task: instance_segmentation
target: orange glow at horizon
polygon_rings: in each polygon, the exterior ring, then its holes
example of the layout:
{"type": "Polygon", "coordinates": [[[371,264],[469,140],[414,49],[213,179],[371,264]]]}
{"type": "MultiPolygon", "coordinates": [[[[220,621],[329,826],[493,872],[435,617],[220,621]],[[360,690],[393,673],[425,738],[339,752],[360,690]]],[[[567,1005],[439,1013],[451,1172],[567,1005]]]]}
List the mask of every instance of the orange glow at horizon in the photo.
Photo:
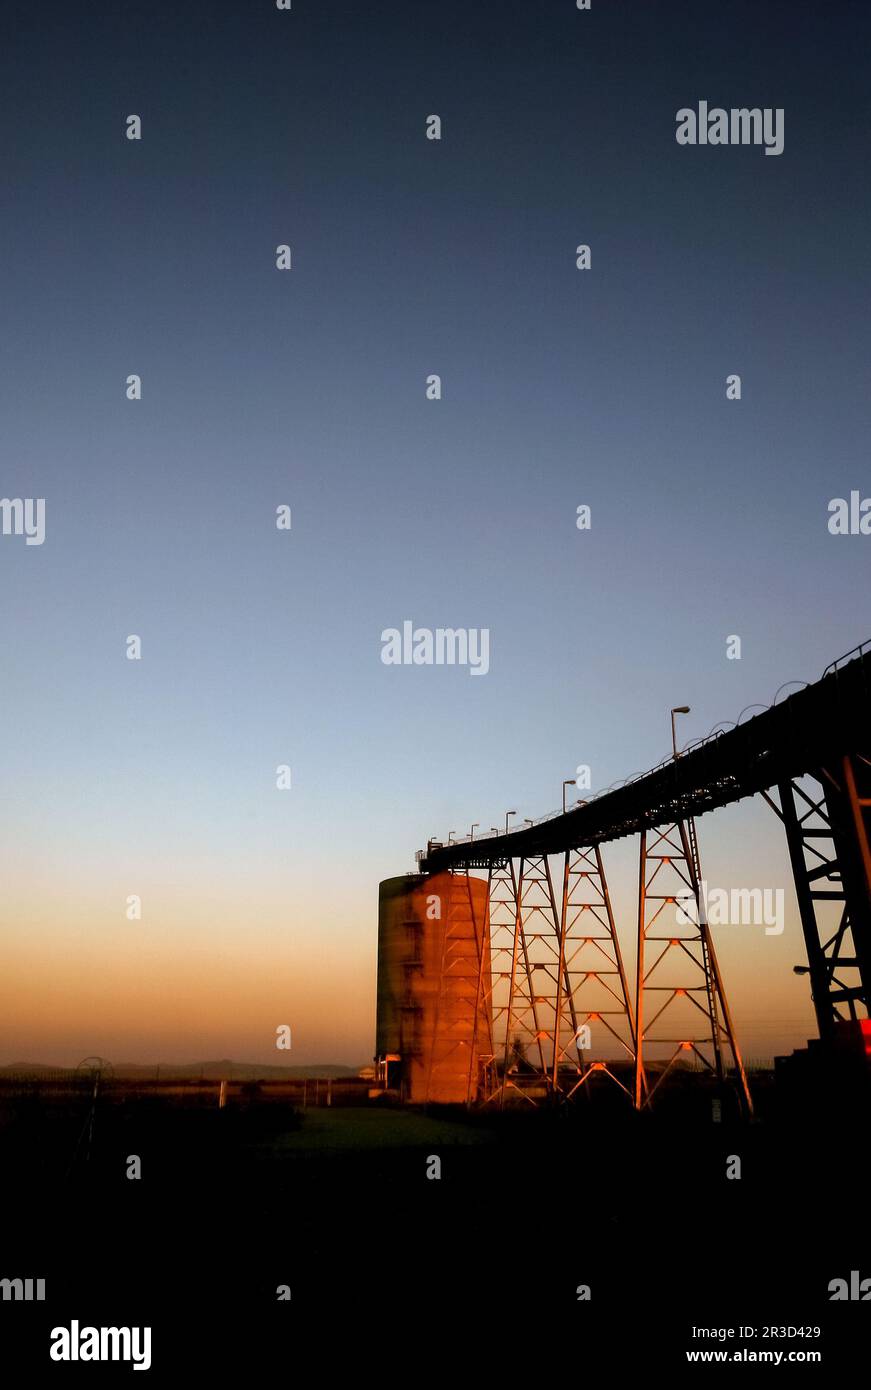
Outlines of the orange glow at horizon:
{"type": "Polygon", "coordinates": [[[375,935],[373,930],[349,930],[352,915],[338,893],[330,904],[315,900],[292,911],[265,892],[238,901],[228,895],[220,902],[153,887],[142,889],[143,919],[128,921],[125,915],[126,896],[120,891],[75,903],[55,886],[36,902],[6,902],[14,928],[5,930],[0,960],[0,1066],[16,1062],[69,1065],[92,1053],[120,1062],[188,1062],[221,1058],[278,1065],[332,1062],[354,1066],[369,1062],[374,1032],[375,935]],[[292,1049],[276,1049],[276,1029],[285,1023],[291,1027],[292,1049]]]}
{"type": "MultiPolygon", "coordinates": [[[[280,1065],[331,1063],[358,1066],[369,1063],[374,1052],[378,878],[389,876],[391,864],[374,866],[369,853],[344,860],[341,876],[329,861],[311,857],[299,864],[249,855],[219,860],[187,845],[183,856],[152,853],[150,873],[106,861],[107,851],[89,844],[87,853],[19,854],[5,899],[0,944],[0,1066],[20,1061],[73,1066],[85,1055],[99,1054],[115,1062],[189,1062],[220,1059],[280,1065]],[[127,921],[124,907],[131,891],[142,897],[142,920],[127,921]],[[293,1043],[288,1053],[275,1048],[276,1027],[291,1027],[293,1043]]],[[[760,927],[714,927],[713,936],[739,1043],[746,1063],[804,1046],[816,1032],[807,979],[793,974],[793,966],[806,959],[785,846],[761,840],[753,821],[766,825],[762,812],[742,807],[699,822],[703,868],[711,884],[778,884],[787,887],[784,934],[767,936],[760,927]]],[[[606,865],[626,969],[634,981],[638,845],[628,840],[606,846],[606,865]]]]}

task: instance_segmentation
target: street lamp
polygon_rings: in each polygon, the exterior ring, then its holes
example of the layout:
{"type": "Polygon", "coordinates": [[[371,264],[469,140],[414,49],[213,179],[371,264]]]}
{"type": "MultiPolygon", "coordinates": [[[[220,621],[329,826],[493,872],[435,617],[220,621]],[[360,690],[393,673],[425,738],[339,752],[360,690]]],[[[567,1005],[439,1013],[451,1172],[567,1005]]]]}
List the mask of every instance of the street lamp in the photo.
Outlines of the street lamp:
{"type": "Polygon", "coordinates": [[[453,842],[453,837],[455,833],[454,831],[450,831],[448,837],[448,844],[454,843],[453,842]]]}
{"type": "Polygon", "coordinates": [[[524,823],[529,826],[533,826],[535,822],[531,819],[525,817],[524,822],[524,823]]]}
{"type": "Polygon", "coordinates": [[[479,827],[481,823],[473,823],[470,830],[470,842],[472,842],[474,838],[474,829],[479,827]]]}
{"type": "Polygon", "coordinates": [[[505,817],[505,833],[508,834],[509,832],[509,817],[516,816],[517,812],[515,810],[511,810],[506,812],[505,817]]]}
{"type": "Polygon", "coordinates": [[[563,813],[565,814],[567,809],[566,806],[566,801],[565,790],[567,786],[576,785],[576,779],[567,779],[562,784],[562,805],[563,813]]]}
{"type": "Polygon", "coordinates": [[[675,707],[671,709],[671,720],[673,747],[673,754],[675,761],[679,756],[676,744],[675,719],[675,714],[688,714],[691,707],[685,706],[680,707],[675,707]]]}

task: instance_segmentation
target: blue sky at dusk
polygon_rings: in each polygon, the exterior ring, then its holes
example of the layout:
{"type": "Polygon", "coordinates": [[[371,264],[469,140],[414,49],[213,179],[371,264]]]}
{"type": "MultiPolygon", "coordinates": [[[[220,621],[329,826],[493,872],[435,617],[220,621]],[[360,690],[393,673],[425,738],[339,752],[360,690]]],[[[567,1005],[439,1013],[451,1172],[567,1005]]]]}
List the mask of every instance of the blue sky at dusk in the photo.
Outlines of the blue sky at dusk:
{"type": "MultiPolygon", "coordinates": [[[[289,14],[262,4],[79,6],[9,2],[0,23],[3,198],[0,268],[0,493],[46,499],[46,543],[1,536],[4,749],[1,1061],[184,1060],[213,1055],[272,1062],[275,1025],[294,1025],[293,1061],[363,1062],[372,1054],[377,881],[408,870],[427,836],[552,811],[577,764],[590,763],[594,789],[656,763],[670,751],[669,707],[691,705],[679,728],[689,741],[871,636],[867,600],[871,538],[828,534],[828,500],[871,491],[868,458],[869,137],[857,50],[868,50],[871,12],[859,5],[598,3],[586,14],[567,3],[349,4],[296,0],[289,14]],[[675,111],[698,103],[784,108],[785,149],[678,147],[675,111]],[[490,671],[383,665],[380,633],[408,618],[418,625],[490,629],[490,671]],[[143,895],[143,921],[124,919],[126,894],[143,895]],[[275,791],[275,767],[292,766],[292,790],[275,791]],[[142,116],[142,141],[124,138],[128,113],[142,116]],[[442,141],[425,139],[427,114],[442,116],[442,141]],[[142,401],[125,399],[127,374],[142,376],[142,401]],[[728,374],[742,375],[741,402],[726,401],[728,374]],[[275,508],[292,507],[292,531],[275,530],[275,508]],[[293,270],[275,269],[279,243],[292,246],[293,270]],[[425,399],[428,374],[442,376],[442,400],[425,399]],[[591,270],[575,269],[577,244],[591,245],[591,270]],[[726,660],[727,635],[741,635],[742,660],[726,660]],[[124,658],[131,633],[142,636],[142,661],[124,658]],[[574,525],[582,503],[593,509],[590,531],[574,525]]],[[[771,811],[754,803],[699,821],[702,862],[711,880],[787,888],[785,937],[717,942],[739,1032],[750,1057],[801,1045],[813,1026],[806,982],[790,972],[804,958],[781,831],[771,811]]],[[[635,846],[614,846],[614,890],[629,962],[634,930],[635,846]]]]}

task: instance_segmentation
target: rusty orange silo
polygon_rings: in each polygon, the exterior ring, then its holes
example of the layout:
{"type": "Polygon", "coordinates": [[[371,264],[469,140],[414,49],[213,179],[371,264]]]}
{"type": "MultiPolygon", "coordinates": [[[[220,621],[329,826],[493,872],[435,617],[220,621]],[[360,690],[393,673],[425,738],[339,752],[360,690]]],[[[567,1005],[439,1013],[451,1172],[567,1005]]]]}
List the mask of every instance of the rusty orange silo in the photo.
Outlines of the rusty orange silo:
{"type": "Polygon", "coordinates": [[[482,1067],[492,1056],[492,1022],[490,1016],[490,967],[487,937],[487,882],[479,877],[445,873],[428,876],[412,874],[382,881],[379,891],[379,909],[376,1062],[382,1083],[399,1090],[404,1099],[414,1102],[463,1103],[477,1098],[482,1067]]]}

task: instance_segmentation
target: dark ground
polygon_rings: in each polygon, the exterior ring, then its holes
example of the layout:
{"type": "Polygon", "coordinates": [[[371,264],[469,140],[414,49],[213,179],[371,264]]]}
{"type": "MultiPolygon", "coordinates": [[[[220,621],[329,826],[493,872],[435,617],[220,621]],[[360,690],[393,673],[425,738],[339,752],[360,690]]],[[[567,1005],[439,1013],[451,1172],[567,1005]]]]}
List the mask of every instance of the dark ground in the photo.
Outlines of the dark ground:
{"type": "Polygon", "coordinates": [[[87,1147],[88,1094],[49,1097],[28,1091],[0,1098],[4,1208],[0,1277],[46,1277],[46,1303],[0,1302],[4,1367],[19,1362],[22,1375],[5,1383],[34,1385],[80,1375],[112,1384],[134,1373],[130,1365],[54,1364],[48,1358],[50,1329],[71,1322],[153,1327],[153,1381],[216,1383],[237,1363],[248,1368],[239,1383],[299,1376],[311,1350],[332,1380],[340,1359],[371,1356],[383,1377],[383,1356],[403,1352],[389,1379],[420,1371],[472,1359],[499,1374],[513,1374],[512,1360],[529,1354],[541,1372],[551,1350],[563,1372],[586,1381],[596,1361],[620,1381],[630,1369],[671,1372],[686,1365],[685,1351],[745,1345],[692,1338],[691,1327],[755,1326],[754,1350],[822,1350],[823,1362],[803,1371],[819,1377],[867,1368],[871,1302],[830,1302],[832,1278],[871,1277],[868,1127],[837,1105],[783,1111],[769,1102],[756,1124],[711,1123],[709,1099],[677,1100],[653,1116],[636,1116],[603,1099],[570,1112],[476,1115],[357,1106],[294,1110],[286,1104],[240,1093],[221,1111],[213,1100],[179,1102],[117,1090],[98,1099],[90,1152],[87,1147]],[[763,1339],[763,1326],[821,1327],[820,1338],[763,1339]],[[741,1158],[742,1179],[726,1179],[727,1156],[741,1158]],[[427,1157],[441,1157],[441,1180],[426,1179],[427,1157]],[[142,1158],[141,1180],[125,1177],[130,1154],[142,1158]],[[281,1284],[290,1285],[291,1301],[276,1301],[281,1284]],[[577,1301],[581,1284],[590,1285],[590,1301],[577,1301]]]}

